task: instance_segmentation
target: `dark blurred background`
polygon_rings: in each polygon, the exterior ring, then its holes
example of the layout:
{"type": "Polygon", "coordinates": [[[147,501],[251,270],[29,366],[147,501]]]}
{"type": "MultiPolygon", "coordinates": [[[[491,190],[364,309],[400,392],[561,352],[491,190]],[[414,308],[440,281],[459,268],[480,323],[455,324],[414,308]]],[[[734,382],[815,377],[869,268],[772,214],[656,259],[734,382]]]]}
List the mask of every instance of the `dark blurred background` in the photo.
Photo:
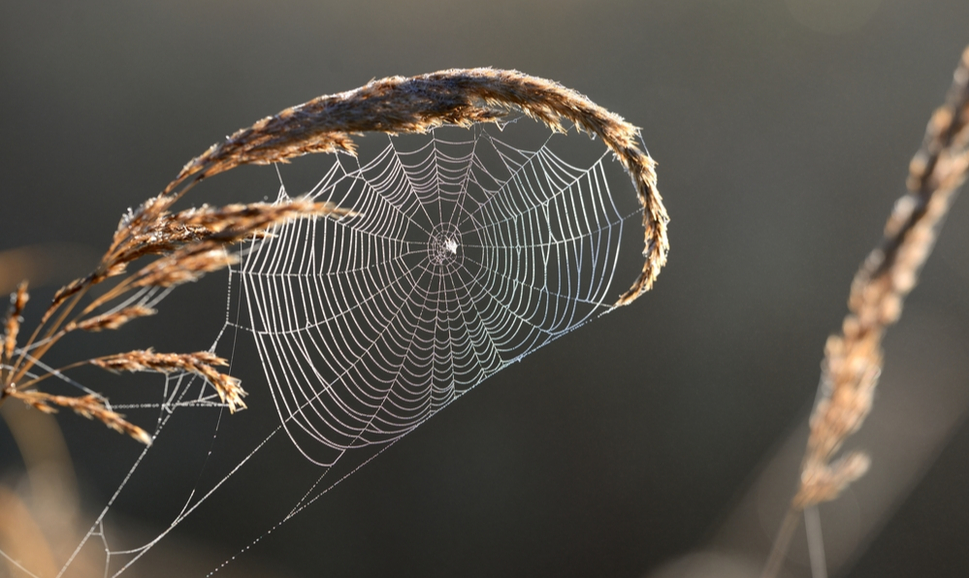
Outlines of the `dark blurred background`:
{"type": "MultiPolygon", "coordinates": [[[[659,165],[659,184],[672,217],[670,261],[653,292],[498,374],[414,432],[223,570],[221,575],[336,576],[745,576],[758,571],[794,486],[825,339],[840,326],[851,276],[880,235],[933,109],[941,103],[967,38],[967,1],[843,0],[538,1],[194,1],[8,2],[0,3],[0,184],[3,203],[0,248],[30,256],[3,278],[29,274],[36,282],[34,316],[58,285],[92,267],[124,210],[160,190],[186,161],[237,128],[315,96],[355,88],[374,78],[472,66],[512,68],[560,81],[643,128],[643,138],[659,165]]],[[[872,471],[841,499],[820,509],[831,571],[838,576],[966,576],[968,212],[965,186],[900,322],[887,336],[885,371],[871,419],[849,445],[872,453],[872,471]]],[[[132,571],[137,576],[204,575],[257,536],[238,529],[252,512],[267,516],[266,532],[301,492],[278,492],[292,468],[282,458],[271,478],[247,480],[258,492],[243,502],[228,491],[203,519],[176,531],[153,563],[132,571]]],[[[225,314],[225,277],[185,288],[162,306],[173,313],[99,342],[162,349],[208,347],[225,314]]],[[[99,511],[137,450],[133,443],[73,415],[60,414],[87,513],[99,511]]],[[[194,203],[276,196],[275,171],[246,168],[192,192],[194,203]]],[[[167,482],[157,478],[124,514],[133,534],[159,532],[167,482]]],[[[14,479],[23,466],[6,430],[0,425],[0,481],[14,479]]],[[[793,576],[809,575],[802,534],[785,569],[793,576]]],[[[245,377],[251,405],[269,404],[258,369],[245,377]]],[[[179,443],[205,446],[212,434],[204,429],[179,443]]],[[[78,340],[65,359],[93,354],[78,340]]]]}

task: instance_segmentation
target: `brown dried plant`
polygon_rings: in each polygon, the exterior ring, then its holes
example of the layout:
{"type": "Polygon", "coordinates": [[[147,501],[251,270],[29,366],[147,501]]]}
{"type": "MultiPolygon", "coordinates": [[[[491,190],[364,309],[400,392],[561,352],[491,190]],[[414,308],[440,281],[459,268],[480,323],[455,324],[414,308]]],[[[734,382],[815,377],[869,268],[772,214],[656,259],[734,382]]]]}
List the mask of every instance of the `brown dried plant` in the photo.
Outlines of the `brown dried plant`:
{"type": "Polygon", "coordinates": [[[205,378],[231,412],[243,408],[245,392],[237,379],[215,369],[228,363],[210,352],[174,353],[155,353],[151,351],[133,351],[89,359],[52,370],[37,371],[41,358],[63,338],[78,331],[93,332],[118,329],[134,319],[154,315],[156,310],[143,304],[115,305],[135,291],[173,287],[229,265],[236,259],[226,251],[226,246],[255,235],[265,235],[269,228],[292,219],[325,216],[339,218],[352,213],[329,204],[297,199],[273,205],[258,203],[217,208],[206,207],[170,214],[166,209],[175,199],[156,197],[143,204],[138,211],[124,218],[115,234],[111,247],[91,274],[68,284],[57,292],[38,326],[22,347],[17,346],[22,321],[21,315],[29,298],[26,281],[14,292],[6,320],[0,371],[0,403],[11,397],[45,413],[55,412],[60,407],[67,408],[149,445],[152,439],[143,429],[125,420],[123,416],[112,410],[105,397],[92,393],[75,396],[56,395],[36,389],[40,382],[82,365],[92,365],[113,371],[187,372],[205,378]],[[110,278],[123,275],[129,263],[147,255],[156,258],[123,278],[84,307],[80,303],[86,291],[110,278]]]}
{"type": "Polygon", "coordinates": [[[246,239],[266,235],[272,227],[293,219],[327,217],[337,219],[354,215],[353,211],[300,198],[274,204],[259,203],[197,208],[171,213],[172,206],[201,180],[245,164],[275,164],[309,153],[355,153],[351,136],[367,132],[422,133],[445,124],[464,126],[501,121],[510,111],[519,111],[561,133],[569,124],[602,140],[630,175],[642,207],[645,231],[644,264],[640,276],[616,303],[626,305],[650,288],[667,258],[667,215],[656,187],[655,161],[638,146],[638,129],[578,93],[554,82],[513,71],[482,68],[447,70],[410,78],[394,77],[373,81],[358,89],[311,100],[242,129],[188,163],[162,192],[122,218],[109,246],[92,273],[59,289],[30,337],[18,347],[22,313],[28,298],[26,282],[13,295],[6,321],[0,370],[0,404],[12,397],[46,413],[63,406],[149,444],[149,435],[112,410],[105,397],[90,393],[75,397],[55,395],[36,389],[42,381],[80,365],[93,365],[113,371],[189,372],[205,379],[232,412],[245,407],[240,380],[215,370],[227,362],[209,352],[167,353],[139,350],[85,360],[49,372],[39,360],[68,334],[117,329],[134,319],[157,313],[142,302],[132,305],[122,300],[139,291],[166,290],[232,264],[235,258],[225,247],[246,239]],[[120,280],[84,306],[82,301],[91,288],[115,277],[120,280]],[[152,260],[133,273],[128,273],[129,264],[146,257],[152,260]]]}
{"type": "Polygon", "coordinates": [[[872,407],[874,391],[882,368],[882,339],[887,329],[900,318],[904,298],[915,286],[921,269],[933,247],[939,230],[958,188],[966,181],[968,172],[968,52],[965,48],[945,101],[931,116],[922,146],[910,163],[907,185],[909,192],[897,201],[885,227],[883,243],[870,253],[853,279],[848,300],[849,313],[844,319],[841,333],[830,337],[826,343],[818,399],[809,420],[810,432],[801,468],[800,484],[791,503],[763,572],[763,578],[778,575],[799,517],[807,508],[837,498],[846,487],[865,474],[869,466],[869,456],[857,450],[835,458],[847,437],[859,429],[872,407]]]}

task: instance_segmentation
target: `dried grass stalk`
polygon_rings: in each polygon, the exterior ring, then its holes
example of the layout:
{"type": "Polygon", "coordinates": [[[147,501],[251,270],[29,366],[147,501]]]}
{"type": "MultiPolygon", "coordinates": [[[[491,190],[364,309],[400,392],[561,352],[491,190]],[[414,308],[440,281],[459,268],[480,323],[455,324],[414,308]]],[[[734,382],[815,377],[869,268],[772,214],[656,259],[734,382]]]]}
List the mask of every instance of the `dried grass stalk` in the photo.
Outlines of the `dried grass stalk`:
{"type": "Polygon", "coordinates": [[[114,251],[102,262],[101,268],[116,275],[119,267],[143,256],[169,253],[189,245],[211,242],[221,245],[232,244],[263,233],[271,227],[282,224],[294,219],[325,217],[339,218],[355,215],[353,211],[341,208],[329,202],[316,202],[306,199],[292,199],[273,204],[263,203],[233,204],[222,207],[211,207],[206,205],[171,214],[166,211],[158,212],[158,203],[152,198],[132,221],[137,225],[124,224],[116,235],[114,251]],[[146,220],[143,215],[147,212],[155,213],[153,220],[146,220]]]}
{"type": "Polygon", "coordinates": [[[188,163],[163,194],[174,195],[177,187],[192,177],[194,182],[244,164],[265,164],[281,162],[309,153],[355,152],[351,134],[375,131],[390,133],[422,133],[445,124],[464,126],[501,120],[510,110],[518,110],[558,131],[564,131],[564,122],[572,122],[578,129],[598,136],[616,156],[631,177],[643,210],[645,260],[641,275],[619,299],[617,305],[626,305],[651,288],[665,261],[669,249],[666,231],[669,220],[656,184],[655,161],[639,148],[637,128],[582,95],[555,82],[514,71],[478,68],[446,70],[415,77],[391,77],[371,82],[359,89],[317,98],[261,120],[250,127],[238,131],[188,163]]]}
{"type": "Polygon", "coordinates": [[[26,391],[14,390],[9,396],[19,399],[28,405],[44,413],[56,413],[56,406],[69,408],[79,415],[101,422],[111,429],[127,435],[146,445],[151,445],[152,439],[143,429],[126,421],[122,415],[108,409],[101,399],[93,395],[74,397],[54,395],[38,391],[26,391]]]}
{"type": "Polygon", "coordinates": [[[104,330],[116,330],[128,322],[136,318],[154,315],[158,312],[154,309],[140,305],[127,307],[115,312],[96,316],[91,318],[76,322],[71,323],[65,326],[65,332],[77,329],[92,332],[96,332],[104,330]]]}
{"type": "Polygon", "coordinates": [[[179,371],[195,374],[207,380],[216,390],[221,399],[228,407],[231,412],[241,409],[245,409],[246,405],[241,399],[247,394],[242,388],[239,380],[229,375],[218,372],[215,367],[228,365],[227,360],[205,351],[184,354],[174,353],[157,353],[150,349],[146,350],[138,350],[92,359],[90,363],[107,370],[117,372],[137,372],[152,371],[166,374],[179,371]]]}
{"type": "Polygon", "coordinates": [[[128,212],[121,220],[111,244],[95,271],[86,277],[71,282],[56,293],[51,307],[55,308],[72,296],[93,285],[126,272],[128,263],[147,256],[166,255],[163,262],[156,262],[138,274],[138,286],[173,286],[192,280],[233,263],[232,259],[216,251],[220,247],[265,234],[268,229],[298,218],[345,217],[356,213],[327,202],[314,202],[307,199],[293,199],[274,204],[260,203],[230,205],[223,207],[210,207],[206,205],[172,214],[167,212],[177,197],[161,195],[147,200],[137,210],[128,212]],[[177,271],[184,266],[186,271],[177,271]]]}
{"type": "Polygon", "coordinates": [[[27,281],[20,283],[16,292],[11,295],[11,303],[4,326],[3,356],[0,362],[5,370],[13,355],[20,327],[21,319],[21,315],[29,298],[29,294],[27,291],[27,281]]]}
{"type": "Polygon", "coordinates": [[[237,257],[226,252],[222,244],[209,241],[204,243],[194,244],[182,248],[151,263],[135,274],[131,284],[135,287],[171,287],[195,280],[210,272],[214,272],[237,262],[237,257]]]}
{"type": "Polygon", "coordinates": [[[912,161],[907,186],[911,191],[897,201],[885,227],[883,244],[869,254],[852,282],[848,303],[849,313],[844,320],[841,334],[831,336],[826,344],[818,400],[810,418],[810,433],[802,466],[801,481],[763,573],[764,578],[777,575],[799,515],[805,508],[836,498],[844,488],[864,474],[870,462],[862,453],[851,453],[833,463],[833,458],[849,435],[857,431],[870,411],[883,360],[882,340],[887,328],[899,319],[904,299],[916,284],[919,273],[935,242],[938,231],[958,189],[968,177],[968,52],[965,48],[944,104],[933,113],[921,148],[912,161]]]}

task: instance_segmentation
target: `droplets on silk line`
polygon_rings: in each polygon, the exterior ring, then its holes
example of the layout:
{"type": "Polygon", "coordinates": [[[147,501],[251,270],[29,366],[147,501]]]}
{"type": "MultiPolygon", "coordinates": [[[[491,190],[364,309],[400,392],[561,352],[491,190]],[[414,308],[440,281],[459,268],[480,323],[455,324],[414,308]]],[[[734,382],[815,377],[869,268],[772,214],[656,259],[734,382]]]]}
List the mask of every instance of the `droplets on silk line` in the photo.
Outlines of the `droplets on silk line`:
{"type": "MultiPolygon", "coordinates": [[[[369,157],[340,155],[309,195],[357,211],[353,218],[296,221],[254,245],[236,272],[264,372],[283,426],[296,447],[313,463],[330,465],[352,448],[383,445],[397,440],[486,378],[611,308],[629,280],[625,276],[614,283],[625,219],[639,210],[626,175],[602,145],[572,134],[551,136],[546,129],[532,148],[518,148],[509,137],[516,131],[536,141],[531,121],[524,120],[504,127],[442,128],[431,134],[373,138],[383,141],[369,157]],[[622,194],[611,195],[611,181],[621,187],[622,194]]],[[[626,251],[637,255],[635,239],[626,251]]]]}

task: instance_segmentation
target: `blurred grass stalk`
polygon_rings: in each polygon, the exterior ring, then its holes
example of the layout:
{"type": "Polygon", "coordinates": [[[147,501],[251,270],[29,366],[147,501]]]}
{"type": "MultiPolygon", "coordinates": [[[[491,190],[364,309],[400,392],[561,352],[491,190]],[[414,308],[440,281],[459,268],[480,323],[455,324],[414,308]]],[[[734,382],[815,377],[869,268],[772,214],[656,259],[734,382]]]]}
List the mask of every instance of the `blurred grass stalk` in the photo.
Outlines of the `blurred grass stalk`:
{"type": "MultiPolygon", "coordinates": [[[[858,430],[872,408],[873,396],[883,365],[882,341],[886,330],[900,318],[904,298],[916,285],[920,270],[931,252],[939,230],[958,189],[966,182],[968,166],[968,53],[965,49],[945,101],[931,116],[922,146],[910,163],[907,185],[910,192],[897,201],[885,227],[883,244],[869,254],[852,282],[848,304],[850,313],[845,317],[841,334],[831,336],[826,344],[818,399],[809,421],[810,433],[802,463],[800,484],[782,524],[762,574],[762,578],[773,578],[778,575],[799,519],[809,509],[838,497],[845,488],[865,474],[870,464],[869,455],[855,451],[836,457],[846,438],[858,430]]],[[[814,578],[823,578],[825,569],[820,540],[810,539],[817,545],[811,555],[814,578]]]]}

